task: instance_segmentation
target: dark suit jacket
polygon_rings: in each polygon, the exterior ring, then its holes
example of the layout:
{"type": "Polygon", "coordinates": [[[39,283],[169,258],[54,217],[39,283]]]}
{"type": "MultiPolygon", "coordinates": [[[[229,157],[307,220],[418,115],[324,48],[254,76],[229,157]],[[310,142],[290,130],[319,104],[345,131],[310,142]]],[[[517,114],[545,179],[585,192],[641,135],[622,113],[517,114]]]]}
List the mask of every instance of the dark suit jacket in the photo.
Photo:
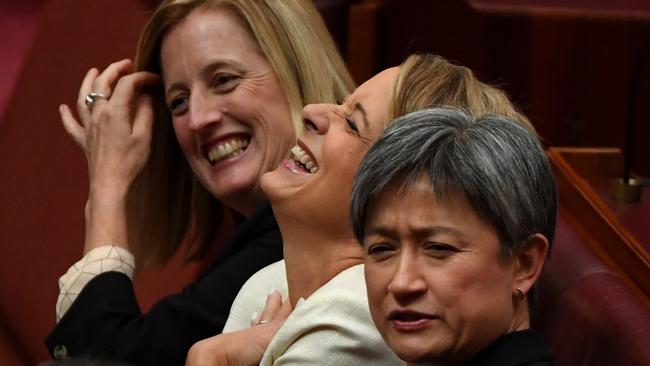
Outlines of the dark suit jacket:
{"type": "Polygon", "coordinates": [[[180,293],[168,296],[158,302],[145,314],[141,313],[130,280],[126,275],[116,272],[103,273],[90,281],[45,341],[50,352],[55,356],[95,358],[117,360],[143,365],[184,365],[186,354],[191,345],[200,340],[220,333],[227,319],[231,305],[239,290],[250,276],[265,266],[282,259],[282,242],[280,232],[269,204],[265,204],[239,226],[226,243],[219,257],[210,270],[198,281],[188,286],[180,293]]]}
{"type": "Polygon", "coordinates": [[[546,345],[542,337],[531,329],[527,330],[510,333],[503,336],[498,339],[486,349],[481,352],[466,364],[466,366],[553,366],[553,357],[546,345]]]}

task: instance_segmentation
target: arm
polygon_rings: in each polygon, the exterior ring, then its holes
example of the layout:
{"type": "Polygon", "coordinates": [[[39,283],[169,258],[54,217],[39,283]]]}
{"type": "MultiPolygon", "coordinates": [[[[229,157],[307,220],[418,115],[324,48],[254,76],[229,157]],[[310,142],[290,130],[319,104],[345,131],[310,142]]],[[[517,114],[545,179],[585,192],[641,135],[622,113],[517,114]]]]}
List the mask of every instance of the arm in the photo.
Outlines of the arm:
{"type": "Polygon", "coordinates": [[[45,341],[51,353],[57,345],[62,344],[67,348],[69,356],[88,356],[108,358],[145,365],[178,365],[184,362],[187,351],[193,343],[220,333],[237,292],[250,276],[269,263],[281,259],[282,249],[279,233],[276,228],[252,241],[239,243],[243,248],[195,283],[188,286],[181,293],[169,296],[156,303],[147,314],[140,313],[131,282],[127,276],[116,272],[104,273],[91,280],[66,314],[45,341]]]}
{"type": "Polygon", "coordinates": [[[132,65],[130,60],[123,60],[112,64],[101,74],[94,68],[87,73],[80,88],[77,103],[77,110],[81,123],[77,121],[66,105],[61,105],[59,109],[64,128],[84,151],[88,162],[89,180],[89,195],[85,210],[86,232],[84,247],[84,258],[74,264],[66,274],[59,279],[60,292],[56,307],[58,321],[88,282],[97,274],[115,269],[131,277],[134,265],[132,255],[128,252],[126,213],[126,196],[135,177],[142,169],[149,156],[153,113],[151,98],[143,92],[144,88],[159,83],[159,77],[148,72],[131,73],[132,65]],[[86,102],[86,97],[91,92],[105,95],[89,106],[86,102]],[[122,248],[115,251],[111,246],[122,248]]]}
{"type": "Polygon", "coordinates": [[[86,208],[86,234],[84,253],[99,246],[109,244],[118,245],[128,249],[126,230],[126,196],[131,184],[146,162],[149,156],[153,118],[152,98],[144,92],[144,88],[158,84],[160,80],[157,75],[146,72],[131,73],[132,65],[131,60],[124,60],[112,64],[100,75],[96,69],[91,69],[82,82],[77,101],[77,110],[81,123],[76,120],[66,105],[60,106],[60,113],[65,129],[80,146],[87,156],[89,175],[89,196],[86,208]],[[104,94],[108,100],[99,100],[90,106],[86,104],[85,97],[92,92],[104,94]]]}

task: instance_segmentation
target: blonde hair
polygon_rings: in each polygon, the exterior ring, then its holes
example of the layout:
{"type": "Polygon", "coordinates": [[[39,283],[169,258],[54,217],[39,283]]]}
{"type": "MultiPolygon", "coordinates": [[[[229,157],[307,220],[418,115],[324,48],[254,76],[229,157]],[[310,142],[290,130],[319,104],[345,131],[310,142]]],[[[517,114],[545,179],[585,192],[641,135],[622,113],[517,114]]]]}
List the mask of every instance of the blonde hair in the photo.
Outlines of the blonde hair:
{"type": "MultiPolygon", "coordinates": [[[[136,68],[161,74],[160,48],[164,37],[181,21],[194,11],[226,10],[233,14],[256,41],[260,49],[274,69],[290,107],[292,121],[297,133],[302,131],[302,107],[310,103],[332,103],[345,98],[353,88],[354,84],[318,11],[310,0],[165,0],[155,11],[142,33],[136,57],[136,68]]],[[[150,159],[130,190],[128,202],[129,245],[135,256],[137,266],[163,263],[174,254],[184,239],[191,241],[187,259],[197,259],[203,256],[214,242],[223,214],[223,206],[197,180],[178,146],[171,122],[162,94],[156,96],[156,113],[150,159]]]]}
{"type": "Polygon", "coordinates": [[[470,69],[452,63],[440,56],[429,54],[414,54],[402,63],[399,74],[394,87],[393,95],[389,109],[389,116],[391,120],[409,113],[436,106],[452,106],[464,109],[472,117],[477,118],[488,115],[498,115],[507,117],[528,128],[532,133],[536,130],[525,115],[520,112],[511,102],[505,92],[498,88],[482,82],[478,80],[470,69]]]}

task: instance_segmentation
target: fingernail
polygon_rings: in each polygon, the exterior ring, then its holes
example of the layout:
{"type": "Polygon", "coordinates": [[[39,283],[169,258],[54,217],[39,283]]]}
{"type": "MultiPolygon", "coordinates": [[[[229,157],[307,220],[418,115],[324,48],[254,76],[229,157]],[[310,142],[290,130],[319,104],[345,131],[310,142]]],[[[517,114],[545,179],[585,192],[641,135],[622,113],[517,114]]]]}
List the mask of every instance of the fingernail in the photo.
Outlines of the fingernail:
{"type": "Polygon", "coordinates": [[[253,312],[252,316],[251,317],[251,321],[253,321],[257,318],[258,314],[257,312],[253,312]]]}
{"type": "Polygon", "coordinates": [[[59,112],[62,113],[63,113],[64,109],[65,111],[65,106],[66,105],[62,104],[60,105],[59,106],[59,112]]]}
{"type": "Polygon", "coordinates": [[[269,296],[273,294],[273,293],[277,291],[276,288],[272,287],[268,292],[267,296],[268,295],[269,296]]]}

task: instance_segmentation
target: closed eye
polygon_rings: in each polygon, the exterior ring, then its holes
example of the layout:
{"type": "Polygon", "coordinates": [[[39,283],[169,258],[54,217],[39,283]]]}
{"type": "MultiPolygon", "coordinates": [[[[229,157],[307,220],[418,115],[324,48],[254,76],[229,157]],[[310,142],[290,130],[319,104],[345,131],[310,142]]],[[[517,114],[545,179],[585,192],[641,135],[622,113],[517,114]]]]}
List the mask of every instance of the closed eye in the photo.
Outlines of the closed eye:
{"type": "Polygon", "coordinates": [[[349,128],[358,134],[359,134],[359,130],[356,123],[353,118],[349,115],[345,114],[344,117],[345,120],[348,125],[349,128]]]}

